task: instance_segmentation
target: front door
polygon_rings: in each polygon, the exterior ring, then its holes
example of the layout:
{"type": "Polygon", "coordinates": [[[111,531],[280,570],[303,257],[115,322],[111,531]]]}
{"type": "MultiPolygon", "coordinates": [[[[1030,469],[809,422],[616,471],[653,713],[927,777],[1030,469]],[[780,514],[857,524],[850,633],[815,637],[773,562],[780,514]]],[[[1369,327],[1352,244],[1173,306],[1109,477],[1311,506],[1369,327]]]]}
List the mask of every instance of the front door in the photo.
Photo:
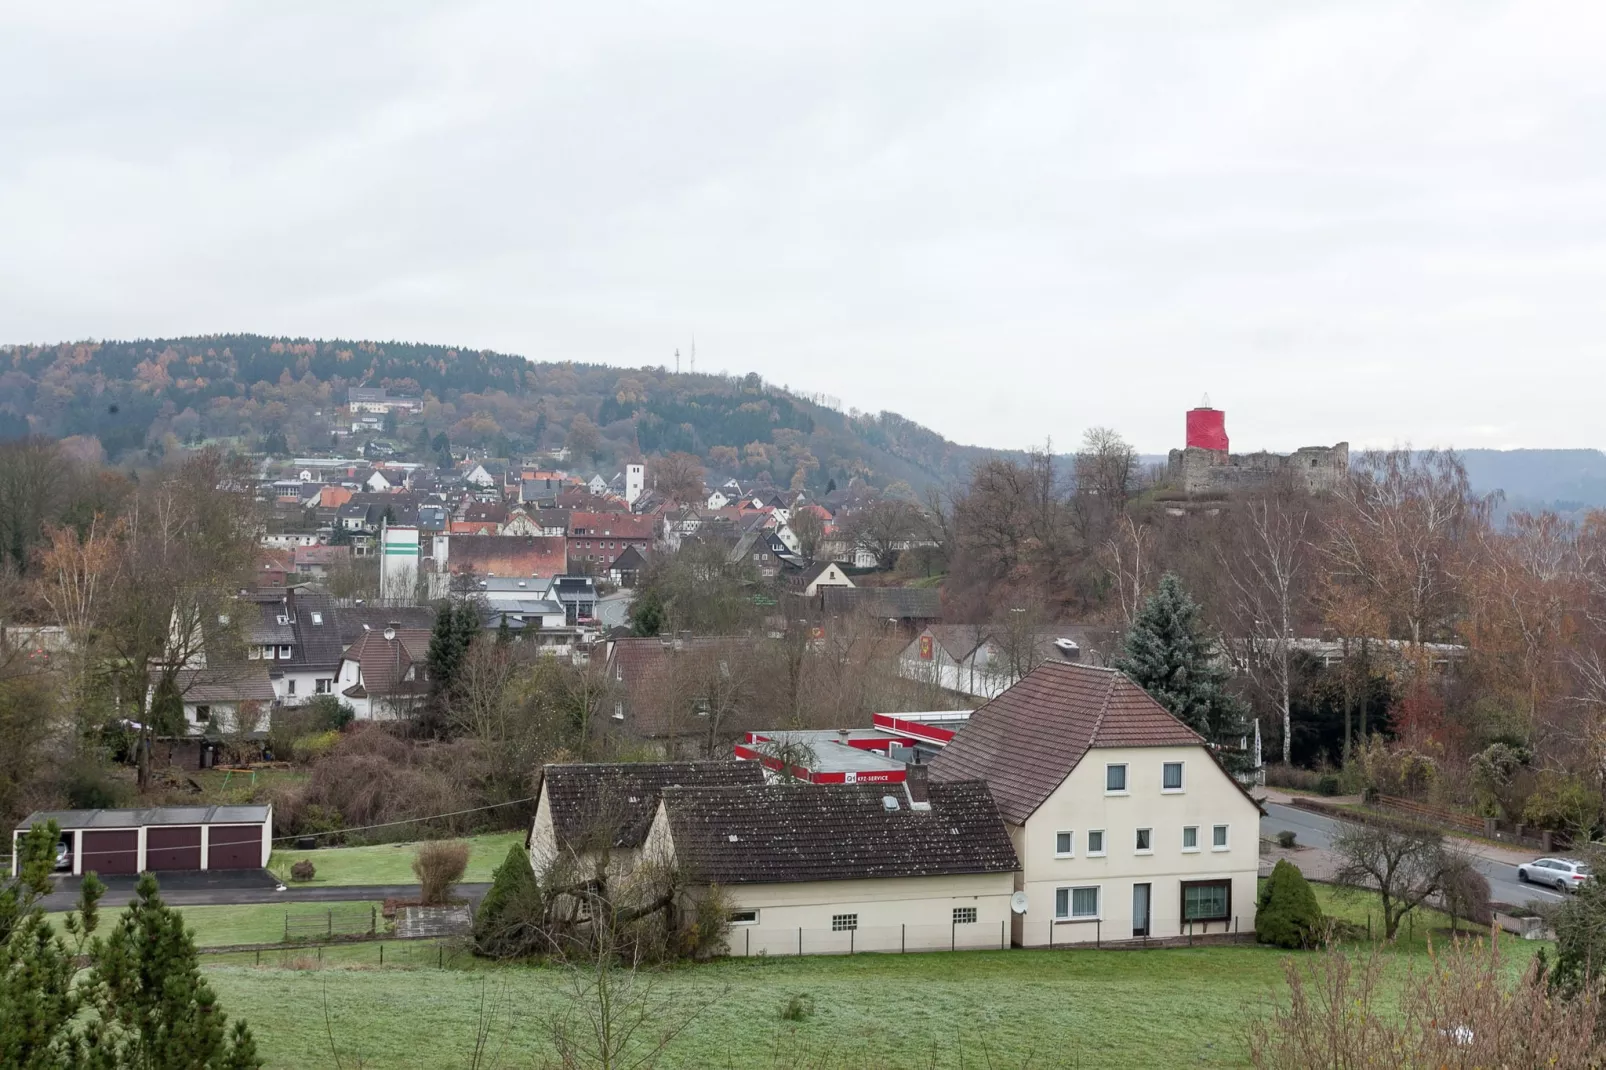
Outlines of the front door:
{"type": "Polygon", "coordinates": [[[1132,912],[1134,937],[1145,937],[1149,935],[1150,925],[1150,899],[1151,885],[1147,883],[1133,885],[1133,907],[1132,912]]]}

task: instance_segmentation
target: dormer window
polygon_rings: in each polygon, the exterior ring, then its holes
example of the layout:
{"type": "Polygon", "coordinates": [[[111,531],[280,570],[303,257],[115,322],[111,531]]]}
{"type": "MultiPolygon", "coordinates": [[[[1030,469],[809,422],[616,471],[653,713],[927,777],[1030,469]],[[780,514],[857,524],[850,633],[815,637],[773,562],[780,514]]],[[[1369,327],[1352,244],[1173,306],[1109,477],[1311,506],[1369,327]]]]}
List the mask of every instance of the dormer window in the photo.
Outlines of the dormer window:
{"type": "Polygon", "coordinates": [[[292,658],[292,647],[289,645],[280,645],[278,648],[278,657],[282,660],[286,660],[292,658]]]}
{"type": "Polygon", "coordinates": [[[322,613],[318,611],[313,611],[311,614],[311,623],[314,625],[322,625],[323,621],[322,613]]]}

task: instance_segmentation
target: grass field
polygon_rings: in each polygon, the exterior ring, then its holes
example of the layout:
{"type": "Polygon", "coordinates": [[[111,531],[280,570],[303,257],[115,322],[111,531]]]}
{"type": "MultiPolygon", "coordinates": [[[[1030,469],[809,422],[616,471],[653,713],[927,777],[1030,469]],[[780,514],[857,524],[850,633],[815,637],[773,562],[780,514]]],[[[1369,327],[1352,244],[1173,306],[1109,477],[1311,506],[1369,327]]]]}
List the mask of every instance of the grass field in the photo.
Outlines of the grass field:
{"type": "MultiPolygon", "coordinates": [[[[669,1050],[662,1065],[672,1067],[904,1068],[1121,1067],[1236,1066],[1243,1062],[1245,1016],[1263,1014],[1284,995],[1283,965],[1290,953],[1252,945],[1141,951],[1021,951],[728,960],[656,973],[653,1003],[665,1006],[664,1023],[704,1008],[669,1050]],[[796,995],[814,1008],[800,1021],[782,1020],[781,1009],[796,995]]],[[[380,1070],[466,1066],[483,1005],[501,1007],[491,1049],[503,1048],[499,1066],[537,1067],[548,1053],[544,1022],[570,1005],[567,973],[544,967],[494,967],[460,956],[439,970],[425,945],[392,945],[381,970],[373,944],[327,950],[322,970],[209,960],[207,972],[227,1011],[249,1020],[270,1067],[332,1065],[324,1008],[344,1064],[380,1070]]],[[[1448,924],[1442,916],[1425,914],[1402,943],[1388,952],[1390,978],[1397,982],[1426,963],[1427,930],[1448,924]]],[[[1377,904],[1322,888],[1318,893],[1332,912],[1360,922],[1377,904]]],[[[1503,944],[1514,969],[1528,961],[1537,945],[1508,938],[1503,944]]]]}
{"type": "MultiPolygon", "coordinates": [[[[369,846],[330,848],[306,851],[285,850],[273,852],[269,868],[283,879],[288,878],[290,866],[303,859],[313,861],[316,877],[302,886],[336,886],[406,884],[417,882],[411,867],[418,843],[398,843],[369,846]]],[[[504,860],[511,845],[522,844],[525,836],[523,830],[488,834],[465,838],[470,848],[470,857],[463,881],[471,883],[489,881],[496,866],[504,860]]]]}
{"type": "MultiPolygon", "coordinates": [[[[181,911],[187,926],[194,930],[197,946],[202,948],[247,944],[279,942],[284,938],[286,914],[313,915],[332,909],[335,913],[365,911],[380,904],[363,901],[296,904],[268,904],[184,907],[181,911]]],[[[103,909],[99,930],[102,935],[109,932],[124,907],[103,909]]],[[[50,915],[59,932],[62,915],[50,915]]],[[[385,922],[381,917],[379,924],[382,928],[385,922]]]]}

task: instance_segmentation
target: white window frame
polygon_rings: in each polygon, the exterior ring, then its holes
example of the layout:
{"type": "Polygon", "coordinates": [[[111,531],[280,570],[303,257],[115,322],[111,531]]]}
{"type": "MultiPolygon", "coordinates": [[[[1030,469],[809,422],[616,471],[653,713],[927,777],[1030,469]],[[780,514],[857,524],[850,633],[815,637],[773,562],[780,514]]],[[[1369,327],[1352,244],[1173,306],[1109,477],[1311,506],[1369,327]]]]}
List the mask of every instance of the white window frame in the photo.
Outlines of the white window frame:
{"type": "Polygon", "coordinates": [[[1199,826],[1194,825],[1192,826],[1183,826],[1182,845],[1182,853],[1199,853],[1200,849],[1198,839],[1199,826]],[[1193,834],[1193,844],[1189,846],[1187,839],[1190,830],[1193,834]]]}
{"type": "Polygon", "coordinates": [[[1074,843],[1074,830],[1060,830],[1056,833],[1054,858],[1075,858],[1074,843]],[[1065,838],[1067,849],[1063,851],[1060,850],[1061,837],[1065,838]]]}
{"type": "Polygon", "coordinates": [[[1105,768],[1106,772],[1104,795],[1109,796],[1127,796],[1130,792],[1130,784],[1128,763],[1106,763],[1105,768]],[[1122,771],[1121,777],[1122,789],[1111,789],[1109,785],[1111,770],[1119,767],[1122,771]]]}
{"type": "Polygon", "coordinates": [[[1179,761],[1162,763],[1162,769],[1161,790],[1162,794],[1181,794],[1186,792],[1186,775],[1185,762],[1179,761]],[[1167,768],[1175,765],[1179,770],[1179,785],[1174,788],[1165,787],[1165,772],[1167,768]]]}
{"type": "Polygon", "coordinates": [[[288,660],[292,658],[293,654],[291,645],[283,644],[278,645],[278,656],[280,660],[288,660]]]}
{"type": "Polygon", "coordinates": [[[311,623],[314,625],[321,625],[323,620],[321,611],[311,611],[311,623]]]}
{"type": "Polygon", "coordinates": [[[1066,922],[1096,920],[1102,920],[1102,893],[1100,885],[1083,885],[1079,886],[1063,886],[1055,888],[1054,921],[1059,922],[1066,922]],[[1095,911],[1090,914],[1075,914],[1076,895],[1077,891],[1093,891],[1095,900],[1095,911]],[[1059,912],[1059,895],[1061,891],[1065,893],[1065,914],[1059,912]]]}
{"type": "Polygon", "coordinates": [[[1088,857],[1105,857],[1107,853],[1107,845],[1105,835],[1105,830],[1101,829],[1087,830],[1087,849],[1086,853],[1088,857]],[[1100,846],[1096,851],[1093,847],[1093,838],[1096,834],[1100,846]]]}
{"type": "Polygon", "coordinates": [[[262,647],[262,658],[265,660],[274,660],[276,651],[276,647],[272,645],[266,645],[262,647]]]}
{"type": "Polygon", "coordinates": [[[1134,853],[1138,855],[1153,855],[1153,827],[1140,827],[1135,830],[1134,839],[1134,853]],[[1138,845],[1146,839],[1148,846],[1144,848],[1138,845]]]}
{"type": "Polygon", "coordinates": [[[1230,827],[1225,824],[1212,825],[1212,852],[1224,852],[1230,850],[1230,827]],[[1217,832],[1221,834],[1221,843],[1217,843],[1217,832]]]}
{"type": "Polygon", "coordinates": [[[963,924],[976,924],[979,920],[979,912],[977,907],[973,906],[966,907],[953,907],[952,912],[952,925],[963,924]]]}
{"type": "Polygon", "coordinates": [[[296,688],[297,680],[292,677],[286,677],[286,696],[293,696],[297,693],[296,688]]]}
{"type": "Polygon", "coordinates": [[[752,909],[741,909],[733,910],[730,915],[730,924],[734,926],[742,925],[755,926],[759,924],[760,912],[756,907],[752,909]]]}

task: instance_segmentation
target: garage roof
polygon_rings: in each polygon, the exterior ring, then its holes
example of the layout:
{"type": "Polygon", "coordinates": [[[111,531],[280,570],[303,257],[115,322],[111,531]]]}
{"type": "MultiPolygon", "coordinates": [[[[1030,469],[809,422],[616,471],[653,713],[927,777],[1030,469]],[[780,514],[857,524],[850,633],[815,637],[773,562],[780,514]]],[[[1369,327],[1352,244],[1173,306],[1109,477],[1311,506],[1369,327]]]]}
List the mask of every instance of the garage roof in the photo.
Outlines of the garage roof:
{"type": "Polygon", "coordinates": [[[61,830],[126,828],[161,825],[238,824],[258,824],[267,822],[271,815],[271,806],[198,806],[194,807],[158,807],[139,809],[106,809],[43,811],[32,813],[15,827],[19,830],[26,830],[34,824],[54,820],[61,830]]]}

